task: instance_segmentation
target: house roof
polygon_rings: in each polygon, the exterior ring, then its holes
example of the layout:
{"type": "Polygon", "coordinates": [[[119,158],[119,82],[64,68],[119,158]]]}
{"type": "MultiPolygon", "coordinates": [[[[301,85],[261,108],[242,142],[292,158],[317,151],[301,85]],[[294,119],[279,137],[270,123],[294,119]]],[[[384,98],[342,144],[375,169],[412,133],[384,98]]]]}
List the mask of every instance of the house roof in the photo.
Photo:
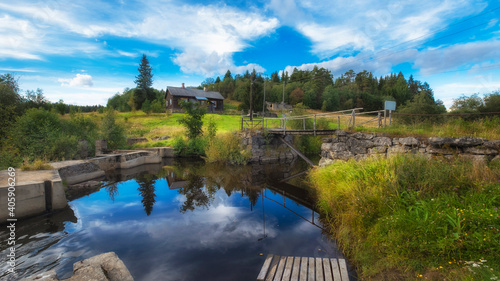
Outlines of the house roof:
{"type": "Polygon", "coordinates": [[[219,92],[213,91],[207,91],[189,88],[173,87],[168,86],[166,93],[170,92],[172,96],[192,97],[195,98],[203,97],[211,99],[223,100],[224,98],[219,92]]]}

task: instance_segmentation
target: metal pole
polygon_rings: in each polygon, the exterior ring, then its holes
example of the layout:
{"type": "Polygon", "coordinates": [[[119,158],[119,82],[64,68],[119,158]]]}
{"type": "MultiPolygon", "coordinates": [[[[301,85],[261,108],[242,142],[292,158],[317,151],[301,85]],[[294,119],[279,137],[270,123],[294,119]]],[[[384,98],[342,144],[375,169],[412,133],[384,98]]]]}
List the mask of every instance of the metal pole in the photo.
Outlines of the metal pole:
{"type": "MultiPolygon", "coordinates": [[[[283,88],[282,103],[282,116],[284,113],[284,103],[285,87],[285,82],[283,79],[283,88]]],[[[283,77],[285,75],[282,75],[282,79],[283,77]]]]}
{"type": "Polygon", "coordinates": [[[392,110],[389,110],[389,125],[391,125],[392,121],[392,110]]]}

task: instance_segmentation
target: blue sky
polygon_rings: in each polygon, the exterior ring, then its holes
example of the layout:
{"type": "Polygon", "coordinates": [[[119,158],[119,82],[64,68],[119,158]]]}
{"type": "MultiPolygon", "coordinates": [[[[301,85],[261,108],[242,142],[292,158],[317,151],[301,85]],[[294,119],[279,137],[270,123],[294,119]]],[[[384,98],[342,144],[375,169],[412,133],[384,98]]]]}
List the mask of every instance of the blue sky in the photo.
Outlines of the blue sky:
{"type": "Polygon", "coordinates": [[[208,77],[223,76],[228,69],[235,75],[253,69],[268,74],[274,71],[311,68],[316,65],[330,69],[335,78],[351,68],[355,71],[369,70],[378,76],[401,71],[408,78],[411,73],[418,80],[427,81],[434,90],[436,98],[444,101],[448,107],[460,94],[487,93],[500,89],[500,2],[479,0],[390,0],[314,1],[310,0],[200,1],[158,0],[140,1],[118,0],[113,1],[91,0],[51,0],[37,1],[0,1],[0,73],[13,73],[20,78],[20,85],[23,90],[42,88],[47,98],[54,102],[63,99],[66,103],[83,105],[106,104],[108,98],[127,87],[133,87],[141,54],[146,53],[153,68],[155,89],[164,89],[168,86],[190,85],[197,86],[208,77]]]}

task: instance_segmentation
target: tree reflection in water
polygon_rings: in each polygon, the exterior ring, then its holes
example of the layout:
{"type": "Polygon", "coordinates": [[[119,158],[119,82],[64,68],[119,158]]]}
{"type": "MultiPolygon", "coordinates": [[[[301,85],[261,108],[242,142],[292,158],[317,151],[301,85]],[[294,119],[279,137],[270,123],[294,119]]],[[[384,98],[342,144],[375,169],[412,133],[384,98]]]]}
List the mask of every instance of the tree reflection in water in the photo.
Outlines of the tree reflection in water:
{"type": "Polygon", "coordinates": [[[149,216],[152,212],[155,201],[156,203],[155,197],[156,197],[154,184],[155,184],[157,177],[156,175],[146,174],[142,174],[135,179],[139,185],[138,189],[139,193],[143,198],[141,201],[144,207],[145,212],[149,216]]]}

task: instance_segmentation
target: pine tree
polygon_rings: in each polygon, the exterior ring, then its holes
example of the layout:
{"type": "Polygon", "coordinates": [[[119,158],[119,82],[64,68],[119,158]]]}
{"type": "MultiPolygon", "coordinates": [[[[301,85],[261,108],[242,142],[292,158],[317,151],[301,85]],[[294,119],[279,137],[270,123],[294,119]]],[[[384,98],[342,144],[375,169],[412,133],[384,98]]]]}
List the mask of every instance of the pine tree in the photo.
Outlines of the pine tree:
{"type": "Polygon", "coordinates": [[[152,77],[153,77],[152,71],[152,67],[151,67],[147,58],[145,54],[143,54],[139,68],[138,67],[139,74],[134,82],[136,83],[137,88],[146,89],[146,90],[152,87],[153,81],[152,77]]]}

